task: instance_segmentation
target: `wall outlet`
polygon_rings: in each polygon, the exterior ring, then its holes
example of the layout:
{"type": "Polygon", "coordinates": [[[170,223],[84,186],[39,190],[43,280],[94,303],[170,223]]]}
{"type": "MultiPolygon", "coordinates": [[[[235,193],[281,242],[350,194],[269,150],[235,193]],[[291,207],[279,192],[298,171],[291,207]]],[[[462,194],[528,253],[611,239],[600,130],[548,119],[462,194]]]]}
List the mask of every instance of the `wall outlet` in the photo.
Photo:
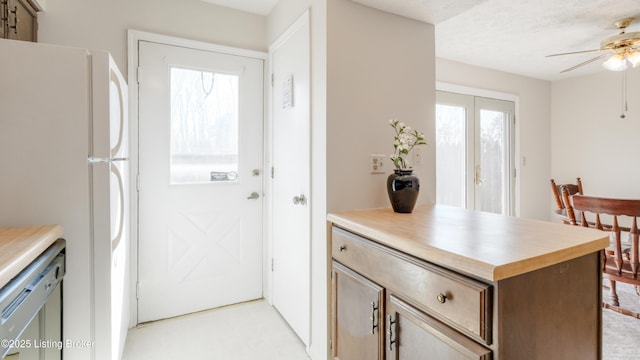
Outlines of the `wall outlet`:
{"type": "Polygon", "coordinates": [[[373,174],[382,174],[386,173],[386,156],[383,154],[371,154],[370,157],[370,172],[373,174]]]}

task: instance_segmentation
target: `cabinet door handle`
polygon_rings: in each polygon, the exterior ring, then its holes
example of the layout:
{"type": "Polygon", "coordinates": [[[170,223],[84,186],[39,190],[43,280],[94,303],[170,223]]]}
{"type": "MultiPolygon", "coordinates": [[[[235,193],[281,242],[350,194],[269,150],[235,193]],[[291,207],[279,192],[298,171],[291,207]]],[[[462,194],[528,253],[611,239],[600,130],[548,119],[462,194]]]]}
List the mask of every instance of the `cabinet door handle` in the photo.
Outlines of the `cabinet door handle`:
{"type": "Polygon", "coordinates": [[[17,10],[17,6],[14,6],[14,10],[10,11],[8,11],[14,15],[14,24],[12,27],[10,24],[9,28],[11,29],[14,29],[14,34],[18,34],[17,28],[18,22],[17,10]]]}
{"type": "Polygon", "coordinates": [[[370,316],[371,324],[371,333],[375,335],[375,329],[378,328],[378,307],[376,303],[377,302],[371,302],[371,318],[370,316]]]}
{"type": "Polygon", "coordinates": [[[398,340],[394,338],[394,333],[396,321],[393,315],[389,315],[388,318],[388,330],[387,330],[389,345],[389,351],[393,352],[393,345],[398,340]]]}

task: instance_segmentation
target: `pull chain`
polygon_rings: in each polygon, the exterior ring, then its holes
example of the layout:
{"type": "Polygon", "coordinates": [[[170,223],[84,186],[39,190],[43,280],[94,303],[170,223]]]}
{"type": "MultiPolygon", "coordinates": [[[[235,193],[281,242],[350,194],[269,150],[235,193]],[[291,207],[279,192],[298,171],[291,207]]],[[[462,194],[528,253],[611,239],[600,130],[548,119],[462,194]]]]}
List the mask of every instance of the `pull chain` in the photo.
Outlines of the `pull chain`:
{"type": "Polygon", "coordinates": [[[628,109],[627,96],[627,70],[624,70],[622,74],[622,114],[621,112],[620,118],[622,119],[626,118],[626,114],[628,109]]]}

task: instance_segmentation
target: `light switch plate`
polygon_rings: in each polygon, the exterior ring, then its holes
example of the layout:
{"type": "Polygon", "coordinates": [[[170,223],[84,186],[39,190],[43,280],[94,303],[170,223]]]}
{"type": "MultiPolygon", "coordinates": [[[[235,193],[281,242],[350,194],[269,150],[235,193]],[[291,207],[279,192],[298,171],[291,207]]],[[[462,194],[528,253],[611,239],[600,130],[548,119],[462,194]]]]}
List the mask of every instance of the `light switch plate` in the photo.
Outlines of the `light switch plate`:
{"type": "Polygon", "coordinates": [[[386,173],[386,155],[382,154],[371,154],[370,157],[370,164],[369,166],[371,174],[382,174],[386,173]]]}
{"type": "Polygon", "coordinates": [[[417,166],[421,166],[423,163],[423,159],[422,161],[423,155],[423,153],[421,148],[419,147],[415,147],[413,150],[413,165],[417,166]]]}

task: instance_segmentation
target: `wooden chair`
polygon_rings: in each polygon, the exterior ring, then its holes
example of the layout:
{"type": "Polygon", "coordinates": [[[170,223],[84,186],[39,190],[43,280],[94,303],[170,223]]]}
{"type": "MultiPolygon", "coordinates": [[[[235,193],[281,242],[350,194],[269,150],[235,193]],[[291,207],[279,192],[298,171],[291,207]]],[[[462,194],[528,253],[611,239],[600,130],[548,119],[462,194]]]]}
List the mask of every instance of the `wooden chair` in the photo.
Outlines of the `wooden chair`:
{"type": "MultiPolygon", "coordinates": [[[[576,195],[572,199],[574,204],[567,207],[567,214],[572,225],[578,225],[586,227],[592,227],[604,231],[610,232],[611,245],[602,252],[602,268],[603,278],[608,279],[610,284],[610,302],[603,302],[603,306],[623,314],[640,319],[640,314],[620,307],[619,300],[616,289],[616,282],[624,282],[635,286],[636,293],[640,295],[639,233],[637,219],[640,215],[640,200],[613,199],[576,195]],[[612,223],[604,226],[601,219],[602,214],[611,215],[612,223]],[[631,223],[630,227],[619,227],[619,221],[627,221],[631,223]],[[628,232],[629,243],[624,243],[622,235],[628,232]],[[578,210],[580,219],[576,219],[576,214],[574,210],[578,210]]],[[[568,197],[568,191],[565,187],[563,191],[563,197],[568,197]]]]}
{"type": "Polygon", "coordinates": [[[566,209],[566,206],[561,196],[561,188],[566,187],[570,195],[580,194],[581,196],[583,193],[583,189],[581,179],[579,176],[576,184],[563,184],[557,185],[554,179],[550,179],[552,190],[558,209],[566,209]]]}

